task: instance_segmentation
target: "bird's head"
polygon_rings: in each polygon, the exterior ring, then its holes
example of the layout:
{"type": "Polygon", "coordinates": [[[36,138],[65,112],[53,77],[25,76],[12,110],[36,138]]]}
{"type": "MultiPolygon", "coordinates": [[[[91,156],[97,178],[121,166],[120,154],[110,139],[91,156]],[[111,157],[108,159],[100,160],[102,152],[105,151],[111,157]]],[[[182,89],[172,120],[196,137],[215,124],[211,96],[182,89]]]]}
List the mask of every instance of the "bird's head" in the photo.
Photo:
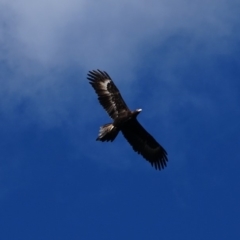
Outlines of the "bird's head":
{"type": "Polygon", "coordinates": [[[133,113],[134,116],[137,117],[137,115],[143,110],[141,109],[136,109],[133,113]]]}

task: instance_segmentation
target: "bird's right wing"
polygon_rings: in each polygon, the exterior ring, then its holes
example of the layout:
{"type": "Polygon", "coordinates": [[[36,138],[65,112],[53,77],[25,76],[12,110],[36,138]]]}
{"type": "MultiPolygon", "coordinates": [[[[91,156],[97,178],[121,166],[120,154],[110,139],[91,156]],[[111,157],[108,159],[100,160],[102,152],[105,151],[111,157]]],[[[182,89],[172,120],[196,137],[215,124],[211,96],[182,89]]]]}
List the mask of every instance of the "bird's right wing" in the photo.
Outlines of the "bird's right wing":
{"type": "Polygon", "coordinates": [[[93,87],[98,96],[99,101],[100,103],[108,113],[112,119],[116,119],[120,114],[121,112],[125,111],[129,111],[129,110],[120,93],[118,89],[114,83],[111,78],[106,72],[98,70],[97,71],[93,70],[94,71],[89,71],[88,75],[88,79],[90,83],[93,87]]]}
{"type": "Polygon", "coordinates": [[[135,151],[140,154],[148,161],[157,169],[161,170],[165,167],[168,160],[167,155],[167,153],[163,147],[145,130],[137,120],[138,119],[132,119],[125,124],[124,123],[124,127],[121,129],[124,136],[130,144],[134,150],[135,151]]]}

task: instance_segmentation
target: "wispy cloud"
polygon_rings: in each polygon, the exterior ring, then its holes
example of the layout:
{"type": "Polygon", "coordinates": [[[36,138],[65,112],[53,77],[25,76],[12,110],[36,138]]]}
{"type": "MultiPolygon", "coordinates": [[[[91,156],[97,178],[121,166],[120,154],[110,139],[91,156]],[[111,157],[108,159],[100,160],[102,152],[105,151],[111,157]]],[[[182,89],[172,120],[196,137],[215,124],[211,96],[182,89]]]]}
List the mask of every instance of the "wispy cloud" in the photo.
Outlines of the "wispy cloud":
{"type": "MultiPolygon", "coordinates": [[[[140,47],[145,43],[150,43],[149,48],[160,41],[164,41],[176,34],[184,33],[191,35],[191,39],[196,42],[195,44],[210,44],[214,47],[224,43],[224,39],[234,34],[237,26],[237,12],[234,10],[237,5],[237,1],[200,1],[196,1],[192,2],[187,0],[179,1],[174,0],[168,1],[122,1],[118,3],[113,3],[107,0],[99,2],[80,1],[72,0],[68,1],[64,0],[60,2],[54,0],[37,2],[33,2],[29,0],[16,1],[7,1],[1,4],[1,23],[6,27],[1,37],[5,50],[14,56],[18,55],[22,57],[52,66],[59,63],[67,64],[69,60],[79,64],[86,69],[91,65],[102,63],[113,65],[112,59],[121,60],[135,60],[132,54],[138,52],[140,47]]],[[[194,42],[191,42],[192,47],[194,47],[194,42]]]]}

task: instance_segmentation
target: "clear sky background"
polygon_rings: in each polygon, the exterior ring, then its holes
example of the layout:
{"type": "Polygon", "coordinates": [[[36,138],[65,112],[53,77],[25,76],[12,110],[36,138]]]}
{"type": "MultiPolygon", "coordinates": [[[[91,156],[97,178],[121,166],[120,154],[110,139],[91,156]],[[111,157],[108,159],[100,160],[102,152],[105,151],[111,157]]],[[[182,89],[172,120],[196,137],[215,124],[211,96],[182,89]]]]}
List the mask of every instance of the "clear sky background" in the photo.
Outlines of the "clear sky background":
{"type": "Polygon", "coordinates": [[[145,0],[99,1],[75,0],[44,0],[40,1],[24,0],[0,0],[0,212],[0,239],[27,240],[64,239],[148,239],[179,240],[240,239],[240,34],[240,0],[193,0],[145,0]],[[162,171],[157,171],[139,155],[134,152],[120,133],[114,143],[95,142],[100,125],[110,122],[110,118],[97,101],[97,97],[86,79],[87,71],[99,68],[108,72],[120,90],[130,109],[143,108],[138,118],[141,123],[167,150],[169,158],[168,166],[162,171]]]}

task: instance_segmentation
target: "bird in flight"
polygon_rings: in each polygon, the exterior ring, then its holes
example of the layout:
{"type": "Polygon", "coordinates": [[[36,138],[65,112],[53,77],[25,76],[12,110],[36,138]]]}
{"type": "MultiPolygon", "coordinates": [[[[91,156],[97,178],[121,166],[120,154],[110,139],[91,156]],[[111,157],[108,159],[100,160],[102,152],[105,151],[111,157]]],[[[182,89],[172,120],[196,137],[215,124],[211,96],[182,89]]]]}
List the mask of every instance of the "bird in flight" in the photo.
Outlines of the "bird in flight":
{"type": "Polygon", "coordinates": [[[143,110],[141,109],[136,109],[135,111],[131,111],[126,104],[123,99],[118,89],[114,83],[109,75],[104,71],[94,70],[89,72],[87,78],[97,94],[99,102],[107,112],[114,122],[100,126],[100,130],[96,140],[103,141],[113,141],[116,137],[120,131],[132,147],[134,151],[141,155],[155,167],[155,169],[161,170],[165,167],[168,160],[167,153],[163,147],[141,126],[137,119],[138,114],[143,110]]]}

